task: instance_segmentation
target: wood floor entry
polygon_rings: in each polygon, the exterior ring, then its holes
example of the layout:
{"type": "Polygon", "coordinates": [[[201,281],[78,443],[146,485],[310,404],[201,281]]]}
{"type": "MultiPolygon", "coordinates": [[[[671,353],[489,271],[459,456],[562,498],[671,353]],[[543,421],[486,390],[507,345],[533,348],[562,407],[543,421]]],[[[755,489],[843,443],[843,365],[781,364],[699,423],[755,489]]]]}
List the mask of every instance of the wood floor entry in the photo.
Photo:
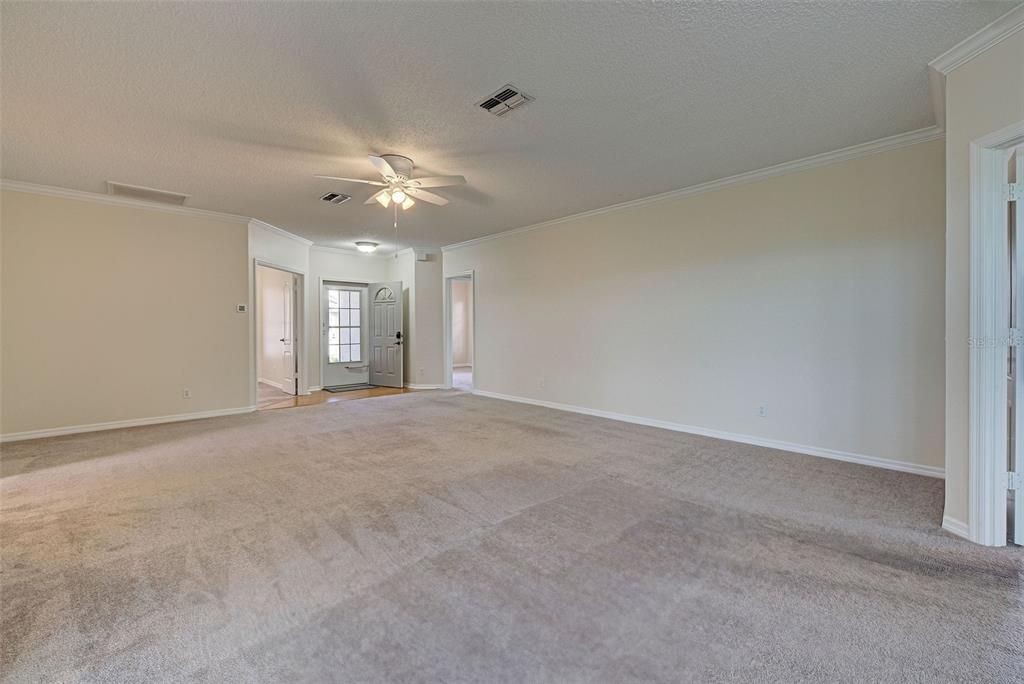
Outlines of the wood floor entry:
{"type": "Polygon", "coordinates": [[[264,383],[258,383],[257,407],[259,411],[336,403],[337,402],[401,394],[414,391],[407,388],[375,387],[338,393],[334,393],[318,390],[306,395],[293,396],[264,383]]]}

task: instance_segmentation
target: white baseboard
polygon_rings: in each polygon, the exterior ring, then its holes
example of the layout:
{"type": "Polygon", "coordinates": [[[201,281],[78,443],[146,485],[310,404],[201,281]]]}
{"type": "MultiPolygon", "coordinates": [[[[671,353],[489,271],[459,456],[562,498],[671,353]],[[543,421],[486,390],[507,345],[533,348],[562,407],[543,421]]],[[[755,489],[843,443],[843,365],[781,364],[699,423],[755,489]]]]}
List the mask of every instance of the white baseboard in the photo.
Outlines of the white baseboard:
{"type": "Polygon", "coordinates": [[[831,449],[804,445],[777,440],[710,429],[671,422],[564,404],[509,395],[474,389],[473,394],[491,398],[534,405],[658,428],[716,438],[741,443],[871,466],[932,477],[944,478],[944,469],[831,449]]]}
{"type": "Polygon", "coordinates": [[[281,383],[267,379],[263,378],[258,378],[258,383],[266,384],[276,388],[282,391],[287,391],[281,383]]]}
{"type": "Polygon", "coordinates": [[[442,384],[421,384],[405,383],[404,387],[409,389],[424,390],[443,389],[446,387],[442,384]]]}
{"type": "Polygon", "coordinates": [[[177,422],[248,413],[256,410],[256,406],[241,407],[155,417],[143,418],[36,430],[4,434],[0,435],[0,443],[67,435],[157,424],[177,422]]]}
{"type": "Polygon", "coordinates": [[[453,369],[456,368],[472,368],[472,364],[453,364],[453,369]]]}
{"type": "Polygon", "coordinates": [[[970,540],[968,525],[964,522],[947,516],[943,516],[942,528],[947,531],[959,537],[970,540]]]}
{"type": "Polygon", "coordinates": [[[322,390],[324,388],[321,386],[308,386],[305,394],[309,394],[313,392],[322,390]]]}

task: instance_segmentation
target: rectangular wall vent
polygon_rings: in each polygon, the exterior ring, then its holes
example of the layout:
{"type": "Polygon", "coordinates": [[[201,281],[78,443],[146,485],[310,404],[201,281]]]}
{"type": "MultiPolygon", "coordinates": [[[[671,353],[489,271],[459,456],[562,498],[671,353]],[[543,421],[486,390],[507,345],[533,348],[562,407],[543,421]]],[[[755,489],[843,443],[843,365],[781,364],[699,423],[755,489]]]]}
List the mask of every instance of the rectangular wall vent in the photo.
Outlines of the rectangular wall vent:
{"type": "Polygon", "coordinates": [[[351,196],[345,194],[332,192],[326,194],[321,197],[321,200],[337,205],[341,204],[351,199],[351,196]]]}
{"type": "Polygon", "coordinates": [[[190,195],[146,187],[107,181],[108,194],[140,200],[175,205],[184,205],[190,195]]]}
{"type": "Polygon", "coordinates": [[[533,100],[534,98],[524,93],[514,85],[507,84],[477,104],[479,107],[497,116],[502,116],[513,109],[533,100]]]}

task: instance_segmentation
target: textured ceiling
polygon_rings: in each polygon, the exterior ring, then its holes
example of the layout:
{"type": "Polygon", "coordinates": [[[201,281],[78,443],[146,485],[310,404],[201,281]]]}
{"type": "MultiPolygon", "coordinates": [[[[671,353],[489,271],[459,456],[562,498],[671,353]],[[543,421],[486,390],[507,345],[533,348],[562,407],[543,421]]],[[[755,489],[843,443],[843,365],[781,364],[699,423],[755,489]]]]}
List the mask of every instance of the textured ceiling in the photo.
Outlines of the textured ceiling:
{"type": "Polygon", "coordinates": [[[369,187],[314,179],[313,173],[373,178],[367,153],[402,153],[416,160],[419,175],[464,174],[468,186],[437,191],[452,200],[446,208],[420,204],[401,216],[400,246],[436,247],[932,125],[926,63],[1008,10],[1016,2],[827,2],[600,2],[92,3],[2,2],[2,31],[2,177],[101,193],[110,180],[188,193],[190,206],[255,217],[326,245],[349,246],[355,238],[392,242],[392,214],[378,206],[363,206],[369,187]],[[537,101],[498,119],[473,104],[509,81],[521,87],[537,101]],[[352,194],[356,200],[336,207],[317,200],[327,190],[352,194]]]}

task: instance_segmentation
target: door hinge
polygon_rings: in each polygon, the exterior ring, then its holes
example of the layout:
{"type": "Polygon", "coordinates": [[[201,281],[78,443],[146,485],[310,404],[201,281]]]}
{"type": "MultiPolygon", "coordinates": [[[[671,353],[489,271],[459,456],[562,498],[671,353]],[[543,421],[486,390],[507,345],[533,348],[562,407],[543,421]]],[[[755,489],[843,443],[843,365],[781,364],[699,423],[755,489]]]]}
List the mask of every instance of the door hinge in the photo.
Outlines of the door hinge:
{"type": "Polygon", "coordinates": [[[1024,184],[1018,182],[1014,183],[1008,183],[1005,187],[1004,196],[1007,201],[1016,201],[1020,199],[1022,194],[1024,194],[1024,184]]]}
{"type": "Polygon", "coordinates": [[[1007,489],[1011,491],[1015,491],[1024,487],[1021,475],[1013,471],[1009,471],[1007,474],[1007,489]]]}

